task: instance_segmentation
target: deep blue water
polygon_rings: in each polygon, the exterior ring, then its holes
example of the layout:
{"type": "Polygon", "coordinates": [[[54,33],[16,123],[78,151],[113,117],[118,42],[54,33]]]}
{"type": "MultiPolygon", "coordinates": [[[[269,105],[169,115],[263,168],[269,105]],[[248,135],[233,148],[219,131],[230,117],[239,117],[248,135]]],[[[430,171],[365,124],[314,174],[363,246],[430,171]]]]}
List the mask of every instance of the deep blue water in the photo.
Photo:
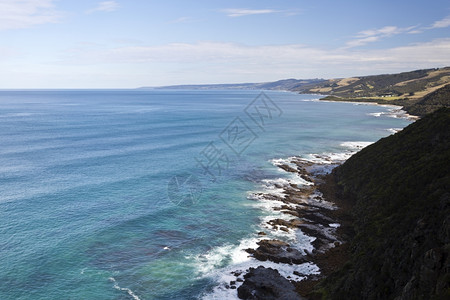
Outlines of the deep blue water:
{"type": "Polygon", "coordinates": [[[256,206],[250,205],[247,193],[258,188],[261,179],[282,176],[269,160],[296,155],[345,151],[344,142],[355,141],[372,142],[390,134],[389,128],[402,128],[410,122],[382,115],[378,117],[370,114],[389,111],[387,107],[308,101],[318,96],[279,92],[266,92],[267,98],[257,98],[259,91],[137,91],[1,91],[0,99],[0,299],[183,299],[214,298],[212,292],[223,269],[236,262],[235,247],[254,234],[264,212],[256,206]]]}

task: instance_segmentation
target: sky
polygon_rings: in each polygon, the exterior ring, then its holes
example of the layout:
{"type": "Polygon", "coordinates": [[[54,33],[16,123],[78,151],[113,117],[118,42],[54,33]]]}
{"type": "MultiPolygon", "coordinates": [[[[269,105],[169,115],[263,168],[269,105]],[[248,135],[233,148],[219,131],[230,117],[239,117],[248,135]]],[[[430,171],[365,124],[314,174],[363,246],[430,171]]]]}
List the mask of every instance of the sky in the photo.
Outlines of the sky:
{"type": "Polygon", "coordinates": [[[84,0],[0,0],[0,89],[95,88],[132,88],[163,85],[262,82],[284,79],[334,78],[399,72],[427,68],[450,66],[450,2],[446,0],[422,1],[400,0],[392,1],[259,0],[255,1],[239,0],[120,0],[106,1],[84,0]]]}

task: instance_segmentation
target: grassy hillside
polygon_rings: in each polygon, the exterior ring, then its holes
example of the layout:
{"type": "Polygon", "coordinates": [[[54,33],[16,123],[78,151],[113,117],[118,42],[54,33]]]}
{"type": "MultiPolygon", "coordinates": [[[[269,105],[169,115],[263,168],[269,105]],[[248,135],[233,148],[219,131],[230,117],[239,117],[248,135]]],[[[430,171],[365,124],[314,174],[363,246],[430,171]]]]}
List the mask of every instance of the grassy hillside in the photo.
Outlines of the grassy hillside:
{"type": "Polygon", "coordinates": [[[369,98],[387,101],[391,100],[406,99],[419,99],[432,92],[450,83],[450,67],[445,68],[420,70],[395,74],[389,74],[339,79],[332,79],[321,82],[320,83],[295,87],[293,90],[305,93],[316,93],[333,96],[336,98],[345,98],[349,99],[356,98],[369,98]]]}
{"type": "Polygon", "coordinates": [[[382,139],[354,155],[341,166],[334,170],[330,178],[338,184],[341,205],[351,207],[354,235],[350,242],[351,258],[342,269],[325,280],[319,293],[326,299],[450,299],[450,109],[442,108],[410,125],[402,131],[392,136],[382,139]]]}

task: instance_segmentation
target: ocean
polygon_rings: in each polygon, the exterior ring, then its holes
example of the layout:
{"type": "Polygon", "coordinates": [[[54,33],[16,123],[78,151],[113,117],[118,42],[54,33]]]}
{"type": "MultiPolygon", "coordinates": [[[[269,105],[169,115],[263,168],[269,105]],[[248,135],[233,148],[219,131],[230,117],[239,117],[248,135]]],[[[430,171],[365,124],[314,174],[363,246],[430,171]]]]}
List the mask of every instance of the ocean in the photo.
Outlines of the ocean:
{"type": "MultiPolygon", "coordinates": [[[[261,265],[242,250],[255,244],[266,220],[276,214],[267,203],[252,196],[255,191],[277,191],[277,182],[289,180],[297,184],[304,183],[276,167],[277,161],[294,155],[312,157],[316,154],[345,158],[358,149],[410,124],[394,107],[317,101],[318,96],[274,91],[114,90],[42,90],[38,91],[0,91],[0,299],[236,299],[236,290],[227,289],[231,271],[261,265]]],[[[303,251],[311,248],[311,239],[298,231],[294,234],[280,233],[277,238],[288,240],[303,251]]],[[[274,267],[287,274],[296,268],[304,274],[321,271],[314,264],[304,264],[299,266],[279,265],[274,267]]]]}

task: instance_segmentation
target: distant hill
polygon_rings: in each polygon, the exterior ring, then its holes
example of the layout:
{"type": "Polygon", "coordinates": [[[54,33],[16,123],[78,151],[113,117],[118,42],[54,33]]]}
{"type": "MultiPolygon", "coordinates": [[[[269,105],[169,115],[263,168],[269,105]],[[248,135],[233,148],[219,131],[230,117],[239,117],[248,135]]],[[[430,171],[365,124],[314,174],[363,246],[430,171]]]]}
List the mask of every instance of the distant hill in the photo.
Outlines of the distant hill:
{"type": "Polygon", "coordinates": [[[375,102],[381,104],[389,104],[402,106],[409,114],[420,116],[430,113],[441,107],[450,107],[450,67],[427,69],[399,73],[332,79],[288,79],[271,82],[257,83],[223,84],[178,85],[155,87],[143,87],[138,89],[143,90],[167,89],[214,90],[279,90],[297,92],[305,94],[317,94],[325,96],[320,100],[368,102],[375,102]]]}
{"type": "Polygon", "coordinates": [[[305,85],[310,85],[317,84],[325,80],[323,79],[286,79],[273,82],[255,83],[226,84],[210,84],[188,85],[176,85],[156,87],[142,87],[138,89],[144,90],[167,89],[174,89],[209,90],[282,90],[289,91],[301,87],[305,85]]]}
{"type": "Polygon", "coordinates": [[[334,170],[330,177],[338,186],[338,206],[349,207],[353,220],[350,224],[354,235],[350,240],[351,257],[341,270],[329,276],[322,284],[318,291],[320,299],[396,299],[400,300],[421,299],[450,299],[450,128],[450,108],[442,108],[410,125],[397,134],[384,138],[360,151],[334,170]]]}

